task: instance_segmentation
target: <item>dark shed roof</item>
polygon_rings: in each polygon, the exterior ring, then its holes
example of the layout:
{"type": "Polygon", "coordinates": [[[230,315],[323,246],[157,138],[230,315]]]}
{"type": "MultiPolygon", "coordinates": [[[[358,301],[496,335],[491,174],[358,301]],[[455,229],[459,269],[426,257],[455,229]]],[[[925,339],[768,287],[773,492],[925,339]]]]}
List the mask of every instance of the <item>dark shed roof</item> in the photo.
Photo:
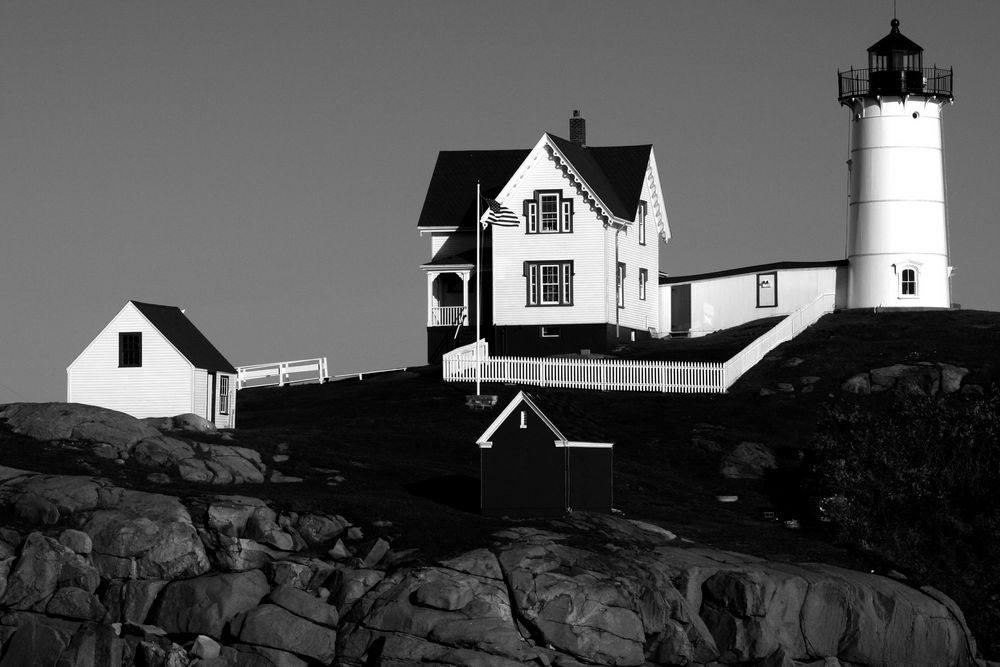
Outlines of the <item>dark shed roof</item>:
{"type": "Polygon", "coordinates": [[[777,270],[786,270],[831,267],[848,266],[848,259],[810,262],[787,261],[756,265],[705,273],[682,276],[674,276],[660,275],[658,284],[671,284],[691,282],[715,278],[777,270]]]}
{"type": "Polygon", "coordinates": [[[183,356],[197,368],[228,373],[236,373],[235,369],[200,331],[191,322],[179,308],[175,307],[138,302],[130,301],[167,339],[183,356]]]}
{"type": "MultiPolygon", "coordinates": [[[[443,151],[439,153],[417,225],[423,228],[443,226],[447,227],[472,228],[475,223],[476,204],[475,200],[476,182],[480,182],[483,196],[494,198],[507,183],[530,152],[525,150],[466,151],[443,151]]],[[[599,147],[585,147],[549,134],[553,143],[617,218],[632,220],[637,209],[652,145],[599,147]]]]}

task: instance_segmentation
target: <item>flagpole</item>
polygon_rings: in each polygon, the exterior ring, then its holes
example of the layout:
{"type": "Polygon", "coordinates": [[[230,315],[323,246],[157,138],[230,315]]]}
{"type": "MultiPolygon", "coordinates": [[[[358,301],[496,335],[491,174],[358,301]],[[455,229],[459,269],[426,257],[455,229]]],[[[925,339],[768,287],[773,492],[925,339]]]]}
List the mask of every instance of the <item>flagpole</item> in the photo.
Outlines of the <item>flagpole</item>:
{"type": "Polygon", "coordinates": [[[477,179],[476,202],[476,218],[475,222],[476,228],[476,269],[477,273],[476,278],[476,340],[475,344],[476,354],[476,396],[480,395],[481,391],[481,378],[480,345],[481,293],[481,227],[480,220],[481,214],[480,210],[481,204],[480,183],[477,179]]]}

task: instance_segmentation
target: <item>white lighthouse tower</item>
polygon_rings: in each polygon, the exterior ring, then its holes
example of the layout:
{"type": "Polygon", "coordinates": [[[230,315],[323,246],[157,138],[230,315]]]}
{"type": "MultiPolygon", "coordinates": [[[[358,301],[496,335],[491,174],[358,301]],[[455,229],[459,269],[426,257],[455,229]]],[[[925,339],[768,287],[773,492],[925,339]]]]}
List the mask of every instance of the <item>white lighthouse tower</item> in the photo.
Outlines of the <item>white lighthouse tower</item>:
{"type": "Polygon", "coordinates": [[[849,264],[848,308],[895,307],[951,307],[946,198],[941,114],[943,106],[952,101],[952,69],[923,66],[923,49],[899,32],[899,21],[893,17],[890,33],[868,49],[868,68],[839,71],[839,102],[851,110],[849,167],[850,175],[847,252],[849,264]]]}

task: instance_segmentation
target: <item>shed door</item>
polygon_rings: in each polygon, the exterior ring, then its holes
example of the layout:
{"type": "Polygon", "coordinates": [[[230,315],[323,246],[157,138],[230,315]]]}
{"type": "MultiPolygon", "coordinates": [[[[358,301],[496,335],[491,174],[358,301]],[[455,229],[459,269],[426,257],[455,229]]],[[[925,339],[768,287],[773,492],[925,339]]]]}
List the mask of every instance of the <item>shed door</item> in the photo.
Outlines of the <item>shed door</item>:
{"type": "Polygon", "coordinates": [[[671,285],[671,333],[689,333],[691,326],[691,284],[671,285]]]}

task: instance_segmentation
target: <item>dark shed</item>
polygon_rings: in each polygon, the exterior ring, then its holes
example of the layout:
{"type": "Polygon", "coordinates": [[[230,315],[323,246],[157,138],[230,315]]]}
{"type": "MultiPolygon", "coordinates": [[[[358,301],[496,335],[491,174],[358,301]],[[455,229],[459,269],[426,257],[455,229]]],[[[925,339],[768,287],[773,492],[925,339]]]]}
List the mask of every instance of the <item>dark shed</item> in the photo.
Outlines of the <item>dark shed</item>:
{"type": "Polygon", "coordinates": [[[539,408],[537,400],[520,391],[477,441],[481,455],[481,509],[484,514],[498,516],[561,516],[571,509],[610,513],[613,489],[612,479],[613,443],[586,442],[567,439],[539,408]]]}

